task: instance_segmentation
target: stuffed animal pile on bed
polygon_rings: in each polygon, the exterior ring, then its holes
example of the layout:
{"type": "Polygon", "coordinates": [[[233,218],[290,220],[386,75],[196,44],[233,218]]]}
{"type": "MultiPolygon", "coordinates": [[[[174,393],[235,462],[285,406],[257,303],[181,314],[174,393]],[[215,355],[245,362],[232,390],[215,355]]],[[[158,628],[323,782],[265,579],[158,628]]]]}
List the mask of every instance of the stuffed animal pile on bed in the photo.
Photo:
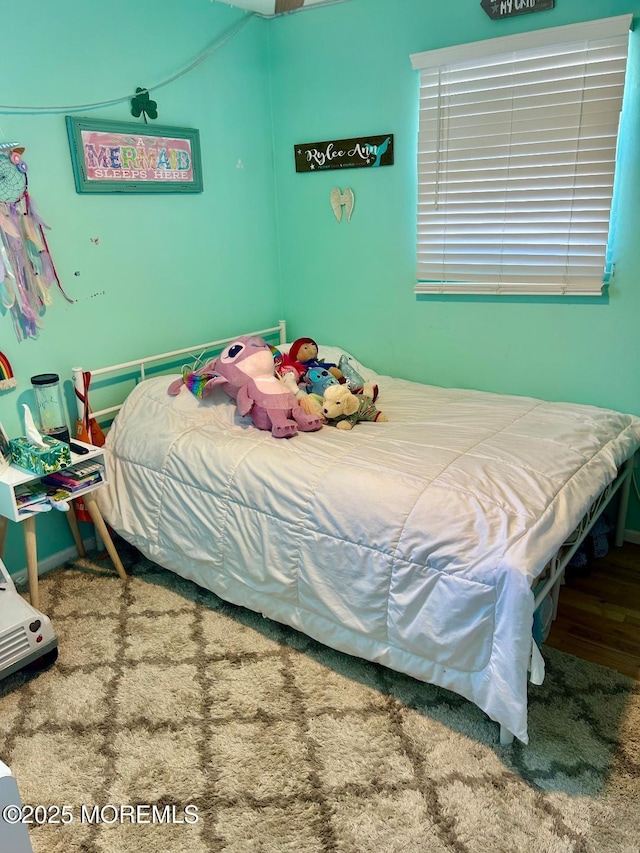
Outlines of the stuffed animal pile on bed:
{"type": "Polygon", "coordinates": [[[339,383],[344,384],[355,394],[367,394],[375,400],[378,393],[378,387],[366,382],[349,362],[348,358],[344,353],[340,358],[338,365],[319,358],[318,345],[312,338],[298,338],[291,346],[289,352],[284,354],[273,348],[276,374],[282,378],[293,374],[299,389],[309,394],[321,398],[328,387],[339,383]]]}
{"type": "Polygon", "coordinates": [[[299,431],[317,431],[325,422],[347,430],[360,420],[383,421],[388,419],[373,405],[378,393],[377,387],[365,382],[343,354],[339,366],[319,360],[317,343],[309,338],[301,338],[293,343],[288,354],[283,354],[271,347],[260,337],[242,336],[228,346],[216,357],[197,370],[185,370],[180,378],[171,382],[168,393],[176,396],[185,385],[196,397],[205,397],[218,385],[235,401],[240,415],[249,415],[257,429],[268,430],[277,438],[291,437],[299,431]]]}
{"type": "Polygon", "coordinates": [[[296,398],[275,376],[272,350],[261,337],[242,336],[226,347],[217,357],[195,372],[186,371],[181,378],[172,382],[168,389],[170,394],[178,394],[184,383],[196,396],[205,397],[215,386],[220,385],[235,401],[240,415],[249,415],[257,429],[270,430],[274,438],[293,437],[299,430],[312,431],[322,428],[322,419],[317,415],[309,414],[300,407],[296,398]]]}

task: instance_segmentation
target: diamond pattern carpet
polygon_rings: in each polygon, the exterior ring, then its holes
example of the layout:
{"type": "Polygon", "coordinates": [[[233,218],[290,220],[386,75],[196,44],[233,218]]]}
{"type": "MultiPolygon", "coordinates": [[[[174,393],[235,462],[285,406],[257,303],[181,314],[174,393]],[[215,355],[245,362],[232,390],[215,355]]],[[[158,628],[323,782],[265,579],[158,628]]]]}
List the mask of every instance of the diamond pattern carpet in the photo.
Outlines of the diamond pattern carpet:
{"type": "Polygon", "coordinates": [[[638,853],[640,849],[640,694],[635,683],[611,671],[549,649],[545,685],[530,688],[530,745],[499,746],[497,725],[461,697],[329,649],[292,630],[234,606],[155,565],[124,544],[118,545],[130,578],[124,585],[106,563],[94,558],[75,561],[41,578],[41,608],[50,615],[59,638],[58,662],[35,677],[22,672],[0,683],[0,758],[12,768],[26,804],[69,806],[66,823],[31,826],[30,834],[35,853],[475,853],[638,853]]]}

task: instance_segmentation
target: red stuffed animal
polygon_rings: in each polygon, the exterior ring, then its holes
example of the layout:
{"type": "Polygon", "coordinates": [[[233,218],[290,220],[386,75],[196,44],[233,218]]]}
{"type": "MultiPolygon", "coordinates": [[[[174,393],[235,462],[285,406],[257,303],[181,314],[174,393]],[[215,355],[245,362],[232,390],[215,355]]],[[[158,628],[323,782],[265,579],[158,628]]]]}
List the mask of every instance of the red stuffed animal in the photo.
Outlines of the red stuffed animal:
{"type": "Polygon", "coordinates": [[[294,362],[300,363],[303,367],[302,375],[308,370],[315,367],[320,367],[328,370],[338,380],[342,380],[342,373],[339,369],[336,364],[329,363],[318,359],[318,345],[314,340],[308,337],[297,338],[291,346],[289,352],[289,358],[294,362]]]}

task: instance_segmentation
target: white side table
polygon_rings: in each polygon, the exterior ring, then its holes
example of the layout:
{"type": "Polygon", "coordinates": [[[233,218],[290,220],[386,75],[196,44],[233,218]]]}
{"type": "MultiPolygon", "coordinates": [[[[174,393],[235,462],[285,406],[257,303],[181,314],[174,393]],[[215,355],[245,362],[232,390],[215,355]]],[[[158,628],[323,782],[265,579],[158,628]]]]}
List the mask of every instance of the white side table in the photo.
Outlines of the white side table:
{"type": "MultiPolygon", "coordinates": [[[[0,477],[0,559],[3,555],[9,521],[22,523],[24,532],[30,602],[34,607],[39,608],[36,524],[36,517],[39,513],[31,511],[20,511],[16,502],[15,491],[16,486],[38,481],[41,477],[12,464],[0,477]]],[[[87,454],[82,455],[71,452],[71,464],[92,461],[101,463],[103,468],[102,480],[76,492],[70,498],[70,508],[66,515],[79,555],[84,557],[85,551],[74,509],[73,501],[78,498],[82,498],[100,537],[121,579],[126,580],[127,576],[97,504],[95,491],[107,482],[107,470],[104,461],[104,449],[73,440],[87,448],[87,454]]]]}

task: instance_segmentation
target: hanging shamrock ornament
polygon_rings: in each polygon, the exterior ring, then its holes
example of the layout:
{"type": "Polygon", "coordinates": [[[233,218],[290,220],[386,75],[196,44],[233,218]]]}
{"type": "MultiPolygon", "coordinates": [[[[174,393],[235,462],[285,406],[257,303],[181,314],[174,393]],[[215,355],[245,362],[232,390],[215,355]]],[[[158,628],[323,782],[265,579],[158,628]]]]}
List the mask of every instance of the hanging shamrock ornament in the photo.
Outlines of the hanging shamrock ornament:
{"type": "Polygon", "coordinates": [[[136,87],[136,97],[131,99],[131,112],[134,117],[138,117],[143,116],[145,123],[147,123],[147,116],[151,119],[156,119],[158,114],[157,109],[157,102],[151,100],[147,88],[136,87]]]}

